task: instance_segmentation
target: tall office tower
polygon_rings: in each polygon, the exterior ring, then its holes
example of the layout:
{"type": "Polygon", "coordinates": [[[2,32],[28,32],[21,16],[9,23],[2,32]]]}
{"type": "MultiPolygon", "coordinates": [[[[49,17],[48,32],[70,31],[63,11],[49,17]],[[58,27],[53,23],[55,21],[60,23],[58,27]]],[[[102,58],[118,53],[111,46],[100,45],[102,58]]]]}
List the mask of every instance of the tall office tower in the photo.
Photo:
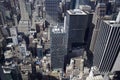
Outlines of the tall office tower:
{"type": "Polygon", "coordinates": [[[62,12],[65,13],[66,13],[66,11],[70,9],[71,4],[71,0],[62,0],[62,12]]]}
{"type": "Polygon", "coordinates": [[[120,53],[120,42],[119,44],[120,38],[120,34],[119,36],[120,32],[120,22],[115,21],[105,20],[106,21],[102,21],[100,26],[100,30],[96,41],[94,52],[94,56],[93,65],[97,67],[101,74],[102,72],[103,74],[106,73],[116,70],[120,70],[119,64],[116,64],[116,60],[118,60],[118,56],[120,53]],[[113,67],[114,65],[115,67],[115,68],[113,67]]]}
{"type": "Polygon", "coordinates": [[[26,45],[27,44],[22,44],[19,46],[19,50],[22,55],[22,56],[26,56],[27,55],[26,52],[27,54],[26,50],[27,52],[26,45]]]}
{"type": "Polygon", "coordinates": [[[75,9],[76,0],[71,0],[70,7],[71,9],[75,9]]]}
{"type": "Polygon", "coordinates": [[[32,17],[32,2],[28,1],[26,1],[26,11],[27,11],[30,18],[32,17]]]}
{"type": "Polygon", "coordinates": [[[11,29],[10,27],[10,34],[14,45],[18,45],[17,32],[16,27],[12,27],[11,29]]]}
{"type": "Polygon", "coordinates": [[[81,5],[79,6],[81,10],[85,12],[88,16],[88,19],[86,32],[85,39],[86,49],[89,50],[91,39],[94,26],[94,24],[92,22],[93,17],[93,13],[91,7],[92,6],[86,5],[81,5]]]}
{"type": "Polygon", "coordinates": [[[119,5],[120,5],[120,0],[115,0],[116,4],[119,5]]]}
{"type": "Polygon", "coordinates": [[[58,25],[60,26],[54,26],[51,30],[50,34],[51,36],[51,40],[50,38],[51,42],[50,40],[51,44],[50,48],[51,58],[51,67],[54,69],[63,69],[64,65],[64,58],[67,53],[67,45],[66,32],[64,28],[65,27],[58,25]]]}
{"type": "Polygon", "coordinates": [[[68,10],[66,14],[65,26],[67,27],[68,39],[68,51],[72,50],[72,48],[79,47],[83,47],[85,42],[84,37],[85,39],[85,34],[87,27],[88,22],[87,24],[88,20],[88,15],[84,12],[79,9],[75,9],[73,10],[68,10]]]}
{"type": "Polygon", "coordinates": [[[4,25],[4,19],[1,11],[0,13],[0,25],[4,25]]]}
{"type": "Polygon", "coordinates": [[[59,2],[62,0],[45,0],[45,4],[46,14],[46,19],[50,24],[55,25],[58,23],[58,13],[59,9],[58,11],[59,7],[59,2]]]}
{"type": "Polygon", "coordinates": [[[14,18],[14,24],[16,28],[18,25],[17,15],[14,14],[13,16],[14,18]]]}
{"type": "Polygon", "coordinates": [[[5,12],[6,10],[4,6],[3,7],[3,3],[0,3],[0,25],[4,25],[6,22],[6,16],[5,12]]]}
{"type": "Polygon", "coordinates": [[[21,14],[21,18],[19,22],[18,28],[18,32],[22,32],[23,33],[28,34],[30,28],[30,24],[28,12],[26,10],[25,0],[19,0],[20,10],[21,14]]]}
{"type": "Polygon", "coordinates": [[[19,0],[20,9],[21,15],[21,20],[29,20],[29,17],[26,9],[25,0],[19,0]]]}
{"type": "MultiPolygon", "coordinates": [[[[79,8],[80,5],[90,5],[90,0],[71,0],[71,9],[75,9],[79,8]]],[[[92,4],[92,6],[93,6],[93,5],[92,4]]]]}
{"type": "Polygon", "coordinates": [[[0,63],[0,80],[6,80],[6,78],[2,68],[2,65],[0,63]]]}
{"type": "Polygon", "coordinates": [[[78,9],[79,7],[79,5],[88,5],[89,3],[89,1],[87,0],[71,0],[71,9],[78,9]]]}
{"type": "Polygon", "coordinates": [[[96,6],[96,10],[93,17],[93,24],[96,26],[94,28],[92,37],[90,46],[90,50],[93,52],[94,51],[94,47],[95,45],[97,36],[99,31],[100,25],[101,20],[103,19],[106,13],[106,7],[105,3],[98,3],[97,8],[96,6]]]}
{"type": "Polygon", "coordinates": [[[15,7],[15,5],[14,0],[10,0],[11,7],[15,7]]]}
{"type": "Polygon", "coordinates": [[[119,63],[120,59],[120,50],[118,54],[118,55],[114,63],[113,67],[111,71],[113,72],[118,71],[120,71],[120,61],[119,63]]]}
{"type": "Polygon", "coordinates": [[[35,3],[35,10],[37,14],[38,17],[43,17],[41,18],[45,17],[43,15],[43,10],[44,4],[43,6],[44,1],[42,0],[36,0],[35,3]]]}
{"type": "Polygon", "coordinates": [[[3,43],[4,39],[1,28],[0,26],[0,59],[1,57],[1,53],[3,52],[2,47],[3,49],[3,43]]]}
{"type": "Polygon", "coordinates": [[[36,53],[37,51],[37,56],[38,58],[42,58],[43,56],[43,47],[41,45],[37,45],[37,49],[36,53]]]}

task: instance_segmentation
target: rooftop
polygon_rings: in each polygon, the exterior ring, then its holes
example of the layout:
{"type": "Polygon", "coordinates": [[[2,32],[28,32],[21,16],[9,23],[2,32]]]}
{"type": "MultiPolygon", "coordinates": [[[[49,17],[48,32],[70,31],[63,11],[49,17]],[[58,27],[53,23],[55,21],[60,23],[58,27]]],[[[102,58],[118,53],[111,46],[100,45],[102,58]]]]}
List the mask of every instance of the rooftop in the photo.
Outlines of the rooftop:
{"type": "Polygon", "coordinates": [[[67,12],[71,15],[86,15],[86,13],[79,9],[75,9],[73,10],[68,10],[67,12]]]}
{"type": "Polygon", "coordinates": [[[91,6],[87,5],[81,5],[79,6],[81,10],[90,11],[91,10],[91,6]]]}
{"type": "Polygon", "coordinates": [[[97,7],[106,7],[106,4],[104,3],[99,3],[98,2],[97,7]]]}
{"type": "Polygon", "coordinates": [[[113,27],[120,27],[120,22],[116,22],[115,20],[105,20],[104,22],[113,27]]]}
{"type": "Polygon", "coordinates": [[[8,50],[4,52],[5,59],[8,59],[13,57],[13,52],[12,54],[11,50],[8,50]]]}
{"type": "Polygon", "coordinates": [[[8,43],[8,44],[9,45],[5,46],[10,48],[15,44],[12,43],[8,43]]]}
{"type": "Polygon", "coordinates": [[[19,25],[28,25],[29,23],[29,21],[27,20],[21,20],[20,22],[19,20],[19,25]]]}
{"type": "Polygon", "coordinates": [[[102,75],[98,75],[98,76],[91,77],[87,77],[87,79],[85,80],[103,80],[103,79],[102,75]]]}
{"type": "Polygon", "coordinates": [[[65,33],[65,28],[62,26],[55,26],[52,28],[52,32],[57,34],[58,33],[65,33]]]}
{"type": "Polygon", "coordinates": [[[37,48],[42,48],[42,46],[41,45],[37,45],[37,48]]]}

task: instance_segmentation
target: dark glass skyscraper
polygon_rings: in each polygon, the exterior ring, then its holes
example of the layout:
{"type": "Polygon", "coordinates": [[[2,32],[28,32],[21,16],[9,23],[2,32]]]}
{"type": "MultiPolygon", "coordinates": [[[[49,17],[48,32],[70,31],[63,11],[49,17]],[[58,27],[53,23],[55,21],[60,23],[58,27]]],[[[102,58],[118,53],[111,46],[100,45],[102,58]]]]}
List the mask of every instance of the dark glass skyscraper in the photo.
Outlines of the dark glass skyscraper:
{"type": "Polygon", "coordinates": [[[59,5],[59,2],[62,0],[45,0],[45,5],[46,15],[46,19],[50,24],[55,25],[57,24],[58,20],[58,11],[59,7],[58,9],[59,5]]]}
{"type": "Polygon", "coordinates": [[[85,42],[84,38],[85,40],[85,34],[87,27],[88,18],[87,14],[79,9],[75,9],[73,10],[68,10],[66,16],[66,22],[65,22],[67,29],[68,33],[67,31],[68,35],[68,51],[75,47],[83,47],[85,42]]]}
{"type": "Polygon", "coordinates": [[[51,40],[50,38],[51,42],[50,50],[51,56],[51,67],[54,69],[59,69],[59,68],[63,69],[64,65],[64,58],[67,53],[67,40],[65,28],[62,26],[53,26],[53,28],[52,28],[50,33],[51,35],[50,34],[51,38],[51,40]]]}

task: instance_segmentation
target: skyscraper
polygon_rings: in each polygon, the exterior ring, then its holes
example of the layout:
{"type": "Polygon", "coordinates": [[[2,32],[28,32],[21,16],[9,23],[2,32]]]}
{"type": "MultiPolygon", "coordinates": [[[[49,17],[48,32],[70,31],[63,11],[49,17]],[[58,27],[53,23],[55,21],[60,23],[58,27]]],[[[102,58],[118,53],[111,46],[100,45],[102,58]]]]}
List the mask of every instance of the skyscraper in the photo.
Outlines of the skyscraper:
{"type": "Polygon", "coordinates": [[[14,0],[10,0],[11,7],[15,7],[15,5],[14,0]]]}
{"type": "Polygon", "coordinates": [[[66,20],[65,24],[67,28],[68,38],[68,51],[71,50],[73,49],[71,48],[78,47],[83,47],[85,42],[84,37],[85,39],[85,34],[87,27],[88,18],[87,14],[79,9],[75,9],[73,10],[68,10],[66,14],[66,20]]]}
{"type": "Polygon", "coordinates": [[[17,15],[13,15],[14,19],[14,22],[15,26],[18,26],[17,15]]]}
{"type": "Polygon", "coordinates": [[[1,58],[1,54],[3,53],[3,49],[4,45],[3,47],[4,41],[4,39],[1,28],[0,26],[0,60],[1,58]]]}
{"type": "Polygon", "coordinates": [[[37,0],[35,3],[35,8],[36,6],[35,11],[37,12],[37,16],[40,17],[44,18],[42,17],[44,17],[43,12],[44,5],[43,2],[45,1],[41,0],[37,0]]]}
{"type": "Polygon", "coordinates": [[[45,4],[46,14],[46,20],[51,24],[56,25],[58,21],[58,11],[59,7],[58,9],[59,5],[59,2],[62,0],[45,0],[45,4]]]}
{"type": "Polygon", "coordinates": [[[77,0],[71,0],[70,8],[73,9],[75,9],[76,1],[77,0]]]}
{"type": "Polygon", "coordinates": [[[71,0],[71,9],[78,9],[80,5],[89,5],[90,1],[88,0],[71,0]]]}
{"type": "Polygon", "coordinates": [[[93,22],[95,26],[94,28],[92,37],[90,47],[90,49],[93,53],[95,45],[98,33],[99,33],[99,30],[101,21],[104,17],[106,13],[106,7],[105,3],[98,3],[97,7],[96,5],[96,10],[93,17],[93,22]]]}
{"type": "Polygon", "coordinates": [[[0,12],[0,25],[4,25],[4,22],[2,12],[0,12]]]}
{"type": "Polygon", "coordinates": [[[50,35],[51,33],[50,37],[51,35],[51,40],[50,38],[51,42],[50,40],[51,44],[50,48],[51,58],[51,67],[54,69],[59,69],[59,68],[63,69],[64,65],[64,58],[67,53],[67,45],[66,32],[63,26],[57,25],[59,26],[54,26],[51,30],[50,35]]]}
{"type": "MultiPolygon", "coordinates": [[[[119,53],[120,49],[120,43],[119,45],[120,38],[119,33],[120,35],[120,22],[115,21],[111,21],[109,20],[107,21],[102,21],[100,27],[100,31],[99,31],[95,46],[94,52],[94,56],[93,65],[96,66],[97,66],[97,67],[101,73],[106,73],[111,71],[112,70],[116,60],[118,59],[116,59],[119,53]]],[[[120,68],[119,69],[120,71],[120,68]]]]}
{"type": "Polygon", "coordinates": [[[0,4],[0,25],[2,25],[6,24],[6,20],[5,7],[3,5],[2,1],[0,4]]]}
{"type": "Polygon", "coordinates": [[[26,9],[25,0],[19,0],[20,10],[21,16],[21,20],[29,20],[29,17],[26,9]]]}
{"type": "Polygon", "coordinates": [[[118,71],[120,71],[120,61],[119,63],[120,59],[120,50],[118,54],[118,55],[114,63],[113,67],[111,71],[113,72],[118,71]]]}
{"type": "Polygon", "coordinates": [[[0,80],[6,80],[6,78],[2,68],[2,65],[0,63],[0,80]]]}
{"type": "Polygon", "coordinates": [[[23,0],[19,0],[20,10],[21,14],[21,18],[18,25],[18,32],[22,32],[23,33],[28,34],[30,28],[30,24],[28,12],[27,13],[26,8],[25,1],[23,0]]]}

